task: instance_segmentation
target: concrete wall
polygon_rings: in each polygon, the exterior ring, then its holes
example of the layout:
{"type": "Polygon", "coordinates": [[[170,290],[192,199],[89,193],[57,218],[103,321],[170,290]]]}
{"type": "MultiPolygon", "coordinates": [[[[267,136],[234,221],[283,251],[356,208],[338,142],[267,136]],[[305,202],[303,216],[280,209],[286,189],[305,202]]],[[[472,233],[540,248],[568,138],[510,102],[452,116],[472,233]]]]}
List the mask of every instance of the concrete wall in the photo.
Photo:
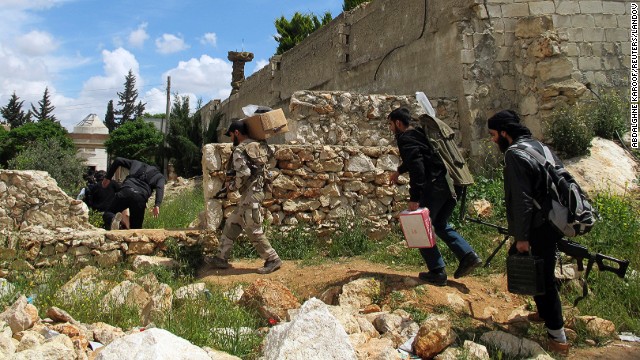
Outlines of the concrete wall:
{"type": "MultiPolygon", "coordinates": [[[[527,123],[540,135],[541,123],[554,107],[548,100],[542,109],[543,98],[553,84],[572,81],[569,86],[577,99],[586,93],[575,84],[590,82],[597,86],[626,88],[630,49],[630,6],[628,1],[516,0],[374,0],[366,5],[342,14],[283,55],[273,57],[270,65],[247,78],[239,92],[223,102],[220,108],[228,117],[242,117],[241,107],[248,104],[258,104],[288,109],[291,95],[298,90],[338,90],[369,94],[412,94],[416,91],[424,91],[432,100],[440,98],[456,101],[463,145],[476,155],[481,154],[486,132],[484,122],[489,115],[504,108],[527,109],[527,123]],[[540,58],[536,52],[521,47],[535,47],[545,40],[550,50],[540,58]],[[535,34],[530,31],[518,32],[517,27],[533,21],[541,23],[535,34]]],[[[565,95],[560,94],[552,103],[560,103],[565,95]]],[[[550,92],[560,91],[561,84],[550,92]]]]}

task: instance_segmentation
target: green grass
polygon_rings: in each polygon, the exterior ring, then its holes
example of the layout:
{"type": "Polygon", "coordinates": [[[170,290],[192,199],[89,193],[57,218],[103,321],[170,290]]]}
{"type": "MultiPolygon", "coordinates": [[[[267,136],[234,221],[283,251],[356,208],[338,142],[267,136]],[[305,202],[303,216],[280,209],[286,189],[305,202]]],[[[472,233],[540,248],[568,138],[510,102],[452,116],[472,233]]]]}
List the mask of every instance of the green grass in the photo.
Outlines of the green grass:
{"type": "Polygon", "coordinates": [[[154,218],[147,210],[143,224],[143,228],[152,229],[183,229],[188,227],[190,223],[194,221],[200,212],[204,210],[204,198],[202,186],[198,186],[190,190],[186,191],[167,200],[161,204],[159,218],[154,218]]]}

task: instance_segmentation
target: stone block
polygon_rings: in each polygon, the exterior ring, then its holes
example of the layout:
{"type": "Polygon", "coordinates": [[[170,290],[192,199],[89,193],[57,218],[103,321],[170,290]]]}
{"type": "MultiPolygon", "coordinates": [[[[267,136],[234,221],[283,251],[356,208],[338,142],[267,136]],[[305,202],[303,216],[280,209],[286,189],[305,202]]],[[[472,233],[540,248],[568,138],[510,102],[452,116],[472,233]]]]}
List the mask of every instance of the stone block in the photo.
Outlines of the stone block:
{"type": "Polygon", "coordinates": [[[621,42],[630,40],[630,33],[628,29],[614,28],[608,28],[610,29],[605,29],[605,38],[607,42],[616,42],[620,41],[621,42]]]}
{"type": "Polygon", "coordinates": [[[515,32],[516,24],[518,20],[518,19],[507,18],[503,18],[504,26],[504,32],[515,32]]]}
{"type": "Polygon", "coordinates": [[[631,20],[630,15],[618,15],[617,18],[618,27],[622,28],[626,28],[630,29],[630,22],[631,20]]]}
{"type": "Polygon", "coordinates": [[[461,62],[464,64],[473,64],[475,61],[475,52],[472,50],[461,50],[461,62]]]}
{"type": "Polygon", "coordinates": [[[566,58],[557,57],[555,58],[549,58],[537,64],[537,68],[536,69],[538,77],[543,81],[556,80],[562,80],[570,76],[573,70],[574,66],[570,59],[566,58]]]}
{"type": "Polygon", "coordinates": [[[501,88],[507,90],[511,91],[515,91],[516,90],[515,81],[515,76],[504,76],[500,78],[500,84],[501,88]]]}
{"type": "Polygon", "coordinates": [[[581,28],[569,28],[571,29],[567,29],[568,40],[572,42],[583,42],[583,29],[581,28]]]}
{"type": "Polygon", "coordinates": [[[516,39],[515,32],[505,32],[504,37],[504,45],[507,46],[512,46],[515,42],[516,39]]]}
{"type": "Polygon", "coordinates": [[[582,57],[578,58],[578,65],[579,69],[584,71],[593,70],[600,70],[602,69],[601,58],[597,57],[593,56],[595,57],[582,57]]]}
{"type": "Polygon", "coordinates": [[[538,2],[531,2],[529,3],[529,7],[531,15],[540,15],[553,14],[555,11],[555,6],[553,1],[542,1],[538,2]]]}
{"type": "Polygon", "coordinates": [[[621,43],[621,51],[623,55],[630,56],[631,54],[631,45],[630,41],[626,41],[621,43]]]}
{"type": "Polygon", "coordinates": [[[583,14],[585,15],[576,15],[572,16],[572,26],[578,28],[591,28],[595,27],[595,21],[593,15],[587,14],[583,14]]]}
{"type": "Polygon", "coordinates": [[[575,14],[580,13],[580,9],[579,4],[577,1],[565,0],[559,0],[556,4],[556,13],[560,15],[571,15],[575,14]]]}
{"type": "Polygon", "coordinates": [[[489,5],[488,3],[487,8],[487,10],[490,17],[494,19],[499,20],[499,18],[502,18],[502,10],[500,5],[489,5]]]}
{"type": "Polygon", "coordinates": [[[570,28],[572,25],[571,20],[571,16],[565,15],[552,15],[553,23],[554,27],[557,28],[570,28]]]}
{"type": "Polygon", "coordinates": [[[560,49],[568,56],[571,57],[575,57],[579,56],[579,53],[577,45],[573,43],[569,43],[565,45],[560,49]]]}
{"type": "Polygon", "coordinates": [[[511,47],[502,46],[498,48],[496,56],[496,61],[509,61],[513,59],[513,55],[511,47]]]}
{"type": "Polygon", "coordinates": [[[581,13],[586,14],[599,14],[603,13],[603,2],[598,0],[597,1],[589,0],[587,1],[579,1],[580,11],[581,13]]]}
{"type": "Polygon", "coordinates": [[[627,3],[625,2],[604,1],[602,4],[602,12],[605,14],[610,14],[621,15],[625,14],[625,7],[627,3]]]}
{"type": "Polygon", "coordinates": [[[605,41],[605,33],[604,29],[600,28],[585,28],[587,29],[583,29],[583,40],[589,42],[600,42],[605,41]]]}
{"type": "Polygon", "coordinates": [[[541,35],[545,32],[549,30],[553,29],[553,22],[551,16],[540,16],[534,17],[524,18],[517,21],[515,29],[515,34],[517,38],[532,38],[537,37],[541,35]]]}
{"type": "Polygon", "coordinates": [[[502,11],[503,17],[524,17],[530,15],[529,11],[529,7],[528,3],[516,3],[512,4],[506,4],[502,5],[502,11]]]}
{"type": "Polygon", "coordinates": [[[595,24],[596,27],[605,28],[614,28],[618,27],[617,15],[605,14],[606,15],[598,14],[593,14],[594,18],[595,24]]]}

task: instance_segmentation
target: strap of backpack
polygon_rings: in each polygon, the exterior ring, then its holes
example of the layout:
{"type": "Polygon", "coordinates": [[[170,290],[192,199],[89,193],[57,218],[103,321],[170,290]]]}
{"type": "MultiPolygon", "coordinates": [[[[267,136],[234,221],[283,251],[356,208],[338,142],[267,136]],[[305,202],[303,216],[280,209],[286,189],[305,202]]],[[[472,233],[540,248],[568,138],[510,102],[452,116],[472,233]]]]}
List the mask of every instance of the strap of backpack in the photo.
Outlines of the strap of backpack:
{"type": "Polygon", "coordinates": [[[537,151],[531,144],[527,143],[517,143],[514,148],[516,149],[520,149],[524,151],[533,157],[537,162],[546,167],[547,162],[548,163],[555,167],[555,161],[551,152],[549,148],[545,144],[540,144],[544,152],[544,156],[537,151]]]}

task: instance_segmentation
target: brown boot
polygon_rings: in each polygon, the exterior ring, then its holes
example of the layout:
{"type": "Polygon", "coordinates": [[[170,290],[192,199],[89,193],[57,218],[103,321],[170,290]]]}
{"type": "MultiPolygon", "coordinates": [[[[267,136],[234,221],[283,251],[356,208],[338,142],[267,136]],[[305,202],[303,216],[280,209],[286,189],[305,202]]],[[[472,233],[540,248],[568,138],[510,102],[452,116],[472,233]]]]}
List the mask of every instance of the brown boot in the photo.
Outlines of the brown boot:
{"type": "Polygon", "coordinates": [[[567,342],[562,343],[555,340],[549,337],[546,343],[546,350],[555,353],[564,357],[568,356],[569,354],[570,344],[567,342]]]}

